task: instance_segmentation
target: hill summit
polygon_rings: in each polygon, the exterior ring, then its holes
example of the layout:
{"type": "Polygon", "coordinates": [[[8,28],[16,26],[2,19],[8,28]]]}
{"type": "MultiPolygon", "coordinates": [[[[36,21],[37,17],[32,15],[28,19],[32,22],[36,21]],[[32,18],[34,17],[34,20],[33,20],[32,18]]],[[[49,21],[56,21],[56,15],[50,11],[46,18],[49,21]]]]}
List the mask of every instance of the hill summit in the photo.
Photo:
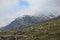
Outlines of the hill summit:
{"type": "Polygon", "coordinates": [[[59,16],[55,18],[50,20],[45,21],[41,23],[39,23],[32,25],[29,26],[24,28],[25,29],[18,29],[20,30],[13,29],[9,31],[5,32],[1,32],[0,35],[2,36],[0,36],[2,40],[4,38],[10,40],[60,40],[60,16],[59,16]],[[2,39],[2,37],[3,37],[3,38],[2,39]]]}

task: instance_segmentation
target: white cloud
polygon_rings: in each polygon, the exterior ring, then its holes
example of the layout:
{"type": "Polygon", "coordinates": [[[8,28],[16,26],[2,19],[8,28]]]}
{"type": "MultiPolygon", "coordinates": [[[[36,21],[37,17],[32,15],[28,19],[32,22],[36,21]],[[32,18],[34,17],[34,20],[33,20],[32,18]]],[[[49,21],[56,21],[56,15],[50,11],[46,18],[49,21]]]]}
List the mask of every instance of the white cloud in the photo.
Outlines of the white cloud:
{"type": "Polygon", "coordinates": [[[18,0],[1,0],[0,3],[1,7],[5,7],[3,8],[8,7],[19,5],[18,4],[18,0]]]}
{"type": "Polygon", "coordinates": [[[37,15],[39,11],[39,14],[43,14],[42,13],[46,15],[51,13],[48,12],[52,12],[53,13],[58,15],[59,13],[60,15],[60,0],[21,0],[24,1],[30,2],[28,3],[30,4],[29,7],[24,7],[20,9],[19,10],[15,9],[18,5],[19,7],[19,0],[0,0],[0,20],[1,18],[0,22],[0,26],[4,26],[8,24],[16,18],[20,16],[28,14],[26,15],[37,15]],[[57,9],[57,12],[56,11],[57,9]],[[56,13],[55,13],[55,12],[56,12],[56,13]]]}
{"type": "MultiPolygon", "coordinates": [[[[60,10],[60,5],[59,7],[60,4],[58,4],[60,1],[58,0],[25,0],[23,1],[28,1],[30,3],[30,7],[29,8],[25,8],[21,10],[23,11],[20,10],[16,12],[18,14],[19,13],[23,15],[24,14],[33,15],[38,12],[42,12],[40,14],[44,13],[44,14],[48,15],[46,14],[51,14],[48,12],[52,12],[52,13],[55,11],[60,10]]],[[[54,14],[55,14],[56,13],[54,13],[54,14]]],[[[59,14],[59,13],[58,12],[58,14],[59,14]]]]}
{"type": "Polygon", "coordinates": [[[14,18],[14,17],[13,14],[14,16],[14,11],[15,7],[19,5],[19,1],[17,0],[0,0],[0,27],[3,26],[4,26],[11,22],[14,18]]]}

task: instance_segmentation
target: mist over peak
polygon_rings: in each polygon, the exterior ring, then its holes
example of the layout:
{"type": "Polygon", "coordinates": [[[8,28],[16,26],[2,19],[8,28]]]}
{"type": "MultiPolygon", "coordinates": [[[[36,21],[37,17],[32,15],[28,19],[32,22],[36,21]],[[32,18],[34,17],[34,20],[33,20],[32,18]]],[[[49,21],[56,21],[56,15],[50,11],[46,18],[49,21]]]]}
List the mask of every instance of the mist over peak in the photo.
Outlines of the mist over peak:
{"type": "Polygon", "coordinates": [[[43,14],[47,16],[51,14],[54,14],[56,16],[60,15],[60,0],[7,0],[9,1],[5,0],[1,0],[0,3],[0,20],[1,18],[0,23],[1,24],[0,27],[4,26],[8,24],[18,17],[21,17],[25,15],[29,15],[32,16],[30,15],[35,16],[39,16],[37,15],[41,16],[39,15],[43,14]]]}

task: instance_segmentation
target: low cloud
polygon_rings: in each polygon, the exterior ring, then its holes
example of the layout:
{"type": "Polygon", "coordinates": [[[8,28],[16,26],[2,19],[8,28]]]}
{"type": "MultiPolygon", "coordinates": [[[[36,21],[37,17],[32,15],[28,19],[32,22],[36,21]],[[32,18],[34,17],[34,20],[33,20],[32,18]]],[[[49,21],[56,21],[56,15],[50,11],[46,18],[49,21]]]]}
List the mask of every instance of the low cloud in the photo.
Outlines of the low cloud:
{"type": "Polygon", "coordinates": [[[30,4],[29,8],[23,8],[22,11],[20,10],[15,13],[24,15],[26,14],[31,15],[37,15],[35,14],[39,12],[39,14],[43,14],[42,13],[46,15],[48,14],[48,16],[51,12],[52,13],[56,15],[59,15],[60,13],[59,14],[60,8],[60,0],[26,0],[24,1],[28,1],[30,4]],[[56,13],[55,14],[55,12],[56,12],[56,13]]]}
{"type": "Polygon", "coordinates": [[[60,0],[0,0],[0,20],[1,18],[0,23],[1,25],[0,26],[4,26],[8,24],[16,18],[23,15],[37,15],[41,14],[50,15],[48,14],[52,13],[56,15],[59,15],[60,13],[60,0]],[[22,4],[20,4],[20,2],[25,2],[22,4]],[[24,3],[25,3],[25,4],[24,5],[24,3]],[[4,22],[4,20],[5,20],[5,21],[4,22]]]}

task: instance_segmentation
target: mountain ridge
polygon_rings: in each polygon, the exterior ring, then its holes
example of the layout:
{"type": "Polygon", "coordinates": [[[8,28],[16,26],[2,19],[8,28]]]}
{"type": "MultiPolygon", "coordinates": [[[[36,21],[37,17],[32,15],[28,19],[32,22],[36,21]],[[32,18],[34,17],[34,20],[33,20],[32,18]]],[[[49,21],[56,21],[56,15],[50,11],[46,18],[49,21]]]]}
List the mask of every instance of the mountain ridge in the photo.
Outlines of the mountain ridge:
{"type": "MultiPolygon", "coordinates": [[[[24,15],[23,17],[19,17],[17,18],[8,25],[2,28],[2,30],[7,30],[5,31],[15,28],[19,29],[17,28],[22,28],[26,27],[30,25],[32,25],[36,23],[40,22],[51,19],[50,17],[44,15],[38,16],[34,16],[24,15]]],[[[53,15],[53,17],[54,17],[54,16],[53,15]]]]}
{"type": "Polygon", "coordinates": [[[14,39],[19,40],[60,40],[60,16],[57,17],[50,20],[45,21],[41,23],[39,23],[32,25],[29,26],[24,28],[25,29],[18,29],[20,30],[13,29],[9,31],[4,32],[0,32],[1,37],[0,35],[1,39],[5,40],[6,38],[8,40],[9,38],[9,40],[13,39],[16,40],[14,39]],[[5,39],[3,39],[4,37],[5,39]],[[3,38],[2,39],[2,37],[3,37],[3,38]]]}

